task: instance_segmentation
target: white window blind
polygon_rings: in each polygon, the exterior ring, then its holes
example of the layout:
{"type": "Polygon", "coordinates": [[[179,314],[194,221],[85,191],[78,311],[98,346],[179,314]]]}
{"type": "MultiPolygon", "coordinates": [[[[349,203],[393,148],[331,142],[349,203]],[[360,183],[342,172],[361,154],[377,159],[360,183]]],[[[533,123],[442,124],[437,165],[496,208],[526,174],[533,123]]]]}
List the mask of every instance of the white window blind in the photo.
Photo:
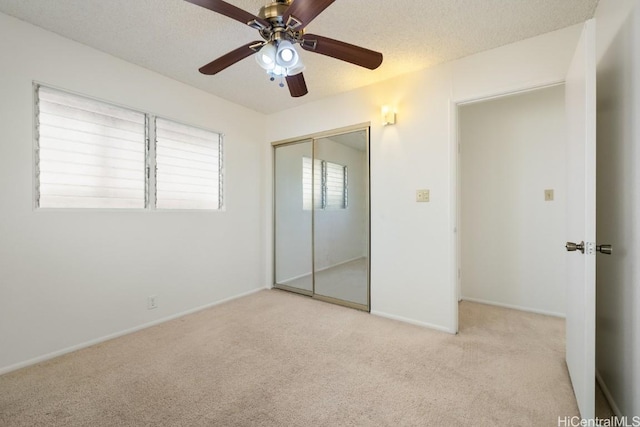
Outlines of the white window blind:
{"type": "Polygon", "coordinates": [[[314,199],[313,207],[316,209],[322,209],[322,192],[321,188],[322,176],[322,164],[321,160],[315,159],[314,162],[314,167],[312,171],[312,159],[308,157],[302,157],[302,164],[303,186],[303,210],[311,210],[312,208],[311,200],[314,199]],[[313,190],[312,187],[315,183],[315,187],[313,190]]]}
{"type": "Polygon", "coordinates": [[[144,208],[146,200],[145,159],[146,123],[145,114],[43,86],[37,86],[36,125],[37,129],[36,162],[37,194],[37,206],[44,208],[144,208]]]}
{"type": "Polygon", "coordinates": [[[325,193],[324,202],[324,207],[327,209],[343,209],[347,207],[347,170],[346,166],[330,162],[324,162],[324,189],[325,193]]]}
{"type": "Polygon", "coordinates": [[[312,170],[312,159],[308,157],[302,157],[303,207],[304,210],[311,210],[311,203],[312,193],[314,198],[313,209],[343,209],[347,207],[347,170],[346,166],[318,159],[313,159],[313,173],[312,170]]]}
{"type": "Polygon", "coordinates": [[[222,205],[222,143],[220,134],[156,117],[156,207],[167,209],[220,209],[222,205]]]}

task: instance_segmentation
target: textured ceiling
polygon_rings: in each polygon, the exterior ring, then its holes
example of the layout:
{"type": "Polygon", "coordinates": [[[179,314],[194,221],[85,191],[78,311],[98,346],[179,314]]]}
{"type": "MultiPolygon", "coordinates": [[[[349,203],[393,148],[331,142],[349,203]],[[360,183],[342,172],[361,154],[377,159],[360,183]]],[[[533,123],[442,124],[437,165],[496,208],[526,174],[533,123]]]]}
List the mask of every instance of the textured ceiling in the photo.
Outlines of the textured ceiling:
{"type": "MultiPolygon", "coordinates": [[[[199,67],[245,43],[260,39],[256,31],[238,22],[181,0],[0,0],[0,11],[123,59],[260,112],[267,113],[287,109],[314,100],[367,85],[413,71],[572,25],[592,17],[598,0],[337,0],[307,27],[307,31],[355,44],[384,53],[383,66],[372,71],[320,55],[298,49],[307,68],[304,74],[310,94],[298,99],[291,98],[287,89],[269,81],[267,75],[250,57],[214,76],[204,76],[197,71],[199,67]]],[[[266,0],[226,0],[232,4],[255,14],[266,0]]]]}

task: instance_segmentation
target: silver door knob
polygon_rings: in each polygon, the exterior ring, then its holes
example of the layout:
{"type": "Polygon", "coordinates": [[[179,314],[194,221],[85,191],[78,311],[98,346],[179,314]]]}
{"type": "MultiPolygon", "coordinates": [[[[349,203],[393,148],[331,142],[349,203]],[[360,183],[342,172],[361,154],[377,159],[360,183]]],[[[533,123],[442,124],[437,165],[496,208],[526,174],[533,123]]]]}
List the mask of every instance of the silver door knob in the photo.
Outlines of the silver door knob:
{"type": "Polygon", "coordinates": [[[611,255],[612,253],[612,245],[608,244],[605,244],[601,245],[597,245],[595,250],[601,253],[611,255]]]}
{"type": "MultiPolygon", "coordinates": [[[[567,242],[565,246],[567,251],[571,252],[578,251],[584,254],[585,252],[585,245],[584,240],[578,244],[571,242],[567,242]]],[[[595,250],[603,254],[612,255],[612,245],[608,244],[603,244],[601,245],[596,245],[595,250]]],[[[593,244],[590,244],[589,254],[593,253],[593,244]]]]}
{"type": "Polygon", "coordinates": [[[584,246],[584,241],[583,241],[578,244],[577,244],[573,242],[567,242],[565,246],[567,251],[572,252],[579,250],[580,252],[584,254],[585,244],[584,246]]]}

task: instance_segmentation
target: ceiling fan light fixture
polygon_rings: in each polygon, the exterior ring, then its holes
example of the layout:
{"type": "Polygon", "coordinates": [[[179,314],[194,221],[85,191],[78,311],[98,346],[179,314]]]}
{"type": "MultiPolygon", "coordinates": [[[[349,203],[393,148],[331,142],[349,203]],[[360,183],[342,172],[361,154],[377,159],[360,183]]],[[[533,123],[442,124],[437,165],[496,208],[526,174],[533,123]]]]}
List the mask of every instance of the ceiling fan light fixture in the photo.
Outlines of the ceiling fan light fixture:
{"type": "Polygon", "coordinates": [[[185,0],[188,2],[228,17],[257,30],[262,39],[247,44],[227,53],[198,69],[202,74],[213,75],[254,54],[257,63],[266,71],[271,81],[279,80],[279,86],[284,87],[285,80],[292,97],[305,96],[308,92],[303,72],[305,68],[294,45],[299,44],[302,49],[318,54],[327,56],[373,70],[380,66],[383,58],[381,53],[326,37],[306,33],[306,26],[336,0],[265,0],[270,2],[259,10],[258,16],[247,12],[223,0],[185,0]]]}
{"type": "Polygon", "coordinates": [[[260,50],[256,55],[256,62],[264,69],[268,71],[273,70],[276,66],[276,50],[275,46],[271,43],[266,43],[260,50]]]}
{"type": "Polygon", "coordinates": [[[277,64],[278,65],[285,68],[289,68],[293,67],[297,64],[299,60],[299,56],[294,46],[289,40],[283,40],[278,43],[277,51],[275,59],[277,64]]]}
{"type": "Polygon", "coordinates": [[[270,74],[274,76],[283,77],[287,75],[287,68],[281,66],[276,64],[272,69],[268,71],[269,73],[270,74]]]}
{"type": "Polygon", "coordinates": [[[287,74],[288,76],[292,76],[300,73],[304,71],[306,67],[305,66],[301,60],[298,60],[297,64],[292,67],[287,68],[287,74]]]}

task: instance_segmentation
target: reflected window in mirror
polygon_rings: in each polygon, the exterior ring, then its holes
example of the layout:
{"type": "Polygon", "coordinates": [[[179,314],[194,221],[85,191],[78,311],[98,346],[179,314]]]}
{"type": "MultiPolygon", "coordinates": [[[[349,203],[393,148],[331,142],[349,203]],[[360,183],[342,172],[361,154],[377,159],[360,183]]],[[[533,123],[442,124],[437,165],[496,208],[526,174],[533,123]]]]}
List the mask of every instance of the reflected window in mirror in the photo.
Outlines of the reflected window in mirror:
{"type": "Polygon", "coordinates": [[[348,205],[348,174],[347,167],[339,164],[318,159],[313,159],[303,156],[302,161],[302,166],[303,210],[311,210],[313,198],[313,209],[346,209],[348,205]]]}
{"type": "Polygon", "coordinates": [[[347,205],[347,167],[339,164],[325,161],[323,164],[323,209],[346,209],[347,205]]]}

